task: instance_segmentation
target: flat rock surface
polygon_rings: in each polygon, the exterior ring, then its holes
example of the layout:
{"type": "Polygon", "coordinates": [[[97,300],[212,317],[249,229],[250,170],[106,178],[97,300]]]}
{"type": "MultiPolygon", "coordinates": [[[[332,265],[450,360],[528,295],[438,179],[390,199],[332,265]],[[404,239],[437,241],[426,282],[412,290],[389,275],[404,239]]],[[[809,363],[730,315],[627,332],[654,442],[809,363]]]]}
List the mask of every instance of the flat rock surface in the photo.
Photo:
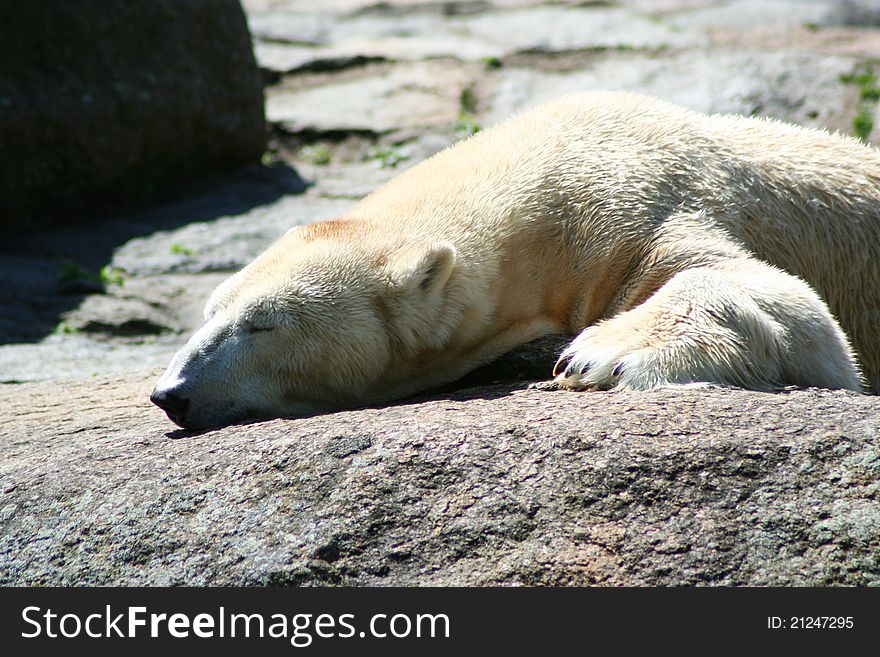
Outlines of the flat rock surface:
{"type": "Polygon", "coordinates": [[[498,71],[481,100],[486,124],[491,124],[542,101],[578,89],[638,90],[705,113],[739,114],[784,117],[788,122],[846,132],[851,128],[854,107],[858,101],[858,89],[841,81],[841,76],[852,71],[853,63],[849,57],[796,50],[762,53],[746,50],[724,49],[710,51],[698,57],[687,51],[665,54],[661,59],[652,53],[619,51],[556,59],[523,55],[516,60],[521,63],[498,71]]]}
{"type": "Polygon", "coordinates": [[[630,0],[611,2],[511,0],[325,0],[243,0],[264,88],[271,139],[263,163],[176,192],[160,204],[89,218],[87,224],[5,235],[0,246],[0,562],[2,584],[724,584],[783,585],[880,584],[879,398],[832,391],[795,390],[772,394],[717,388],[578,394],[529,390],[524,381],[546,377],[563,342],[558,339],[530,346],[439,393],[380,408],[238,425],[195,435],[177,430],[147,399],[159,371],[200,322],[202,306],[213,288],[294,225],[335,217],[396,174],[471,133],[559,93],[604,88],[644,91],[703,112],[738,112],[853,134],[856,115],[876,117],[864,137],[880,142],[876,92],[880,53],[880,15],[873,3],[855,0],[630,0]]]}
{"type": "Polygon", "coordinates": [[[57,404],[58,386],[42,382],[0,391],[0,584],[266,585],[271,584],[417,585],[737,585],[880,584],[880,399],[843,392],[796,390],[774,394],[702,388],[650,392],[573,393],[532,391],[520,385],[486,386],[380,408],[234,426],[197,434],[177,430],[146,400],[156,371],[66,385],[64,404],[57,404]]]}

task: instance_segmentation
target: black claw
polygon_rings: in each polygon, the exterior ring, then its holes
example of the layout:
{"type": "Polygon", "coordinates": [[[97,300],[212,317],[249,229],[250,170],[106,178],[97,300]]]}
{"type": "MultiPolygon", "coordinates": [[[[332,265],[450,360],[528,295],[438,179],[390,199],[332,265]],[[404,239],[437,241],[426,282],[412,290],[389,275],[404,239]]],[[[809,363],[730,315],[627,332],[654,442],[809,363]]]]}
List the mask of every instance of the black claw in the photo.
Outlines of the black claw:
{"type": "Polygon", "coordinates": [[[625,368],[625,364],[622,362],[618,362],[612,370],[611,374],[615,377],[619,377],[623,372],[625,368]]]}
{"type": "Polygon", "coordinates": [[[563,370],[567,373],[567,368],[573,358],[573,354],[562,354],[559,358],[554,366],[552,373],[553,376],[558,376],[563,370]]]}
{"type": "Polygon", "coordinates": [[[580,367],[578,371],[579,374],[585,374],[590,370],[593,368],[594,364],[592,361],[588,361],[580,367]]]}

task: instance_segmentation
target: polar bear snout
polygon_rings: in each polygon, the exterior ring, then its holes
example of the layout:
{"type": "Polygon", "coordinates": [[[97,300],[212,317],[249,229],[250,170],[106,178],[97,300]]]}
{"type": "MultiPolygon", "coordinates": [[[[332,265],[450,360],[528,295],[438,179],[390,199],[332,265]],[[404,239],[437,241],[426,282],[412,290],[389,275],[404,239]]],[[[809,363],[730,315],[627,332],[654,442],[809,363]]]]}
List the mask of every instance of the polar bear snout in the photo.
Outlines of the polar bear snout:
{"type": "Polygon", "coordinates": [[[183,428],[200,429],[229,419],[235,406],[230,400],[243,396],[231,383],[231,379],[248,379],[247,373],[239,373],[238,377],[230,376],[236,344],[235,334],[228,322],[218,320],[206,324],[176,353],[168,367],[156,383],[149,400],[166,413],[169,419],[183,428]]]}
{"type": "Polygon", "coordinates": [[[185,421],[185,417],[190,405],[190,400],[173,390],[162,390],[155,388],[150,396],[150,401],[164,411],[171,420],[178,425],[183,426],[185,421]]]}

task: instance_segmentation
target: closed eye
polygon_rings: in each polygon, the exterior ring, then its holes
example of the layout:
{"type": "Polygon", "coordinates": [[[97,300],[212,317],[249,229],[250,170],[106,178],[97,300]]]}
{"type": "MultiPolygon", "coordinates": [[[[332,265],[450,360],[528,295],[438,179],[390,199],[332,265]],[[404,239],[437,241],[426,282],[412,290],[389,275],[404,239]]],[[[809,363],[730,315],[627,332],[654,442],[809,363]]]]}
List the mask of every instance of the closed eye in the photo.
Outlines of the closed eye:
{"type": "Polygon", "coordinates": [[[261,325],[257,325],[250,323],[245,323],[243,327],[245,331],[250,334],[255,333],[267,332],[271,331],[276,327],[272,326],[261,325]]]}

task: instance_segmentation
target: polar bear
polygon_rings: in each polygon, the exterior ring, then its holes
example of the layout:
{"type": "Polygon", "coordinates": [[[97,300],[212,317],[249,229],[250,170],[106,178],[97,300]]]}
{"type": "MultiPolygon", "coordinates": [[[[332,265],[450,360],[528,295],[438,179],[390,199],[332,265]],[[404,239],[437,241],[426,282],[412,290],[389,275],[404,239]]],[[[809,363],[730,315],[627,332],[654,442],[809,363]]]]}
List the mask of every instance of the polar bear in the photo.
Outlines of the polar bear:
{"type": "Polygon", "coordinates": [[[220,285],[207,302],[204,325],[176,355],[157,384],[151,399],[182,427],[201,428],[251,417],[291,416],[394,400],[450,381],[524,343],[549,334],[577,335],[552,369],[554,387],[572,390],[631,388],[710,382],[763,390],[791,385],[880,391],[880,153],[849,138],[763,119],[702,115],[654,98],[631,93],[591,92],[558,98],[454,145],[396,177],[339,218],[292,229],[249,265],[220,285]]]}

